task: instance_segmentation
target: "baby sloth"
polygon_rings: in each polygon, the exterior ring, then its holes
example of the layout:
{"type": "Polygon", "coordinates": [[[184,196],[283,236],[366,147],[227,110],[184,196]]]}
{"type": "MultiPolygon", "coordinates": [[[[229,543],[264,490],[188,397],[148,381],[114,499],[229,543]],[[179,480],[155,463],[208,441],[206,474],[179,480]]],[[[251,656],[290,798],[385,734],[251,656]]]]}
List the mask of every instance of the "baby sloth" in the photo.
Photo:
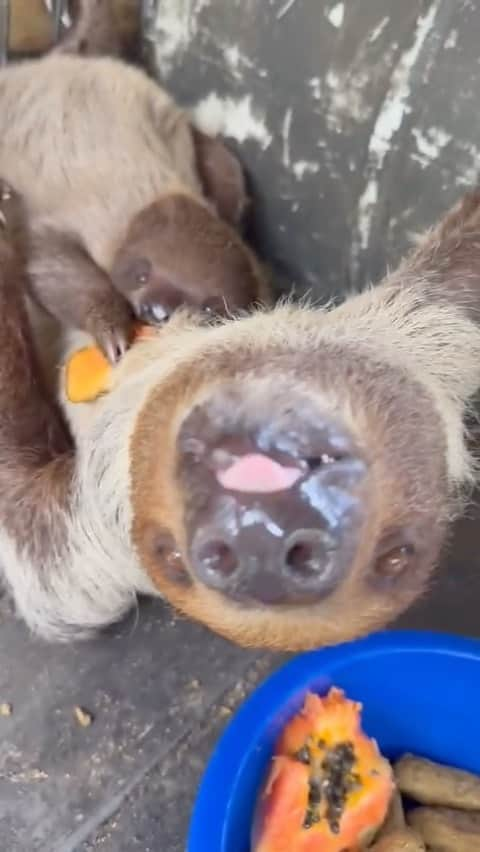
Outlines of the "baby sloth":
{"type": "Polygon", "coordinates": [[[78,0],[76,24],[60,46],[39,60],[13,64],[0,71],[0,171],[24,197],[30,227],[27,250],[30,293],[36,302],[65,326],[81,329],[93,336],[112,361],[123,353],[129,340],[133,313],[145,323],[162,324],[181,304],[213,316],[234,312],[268,296],[255,259],[238,233],[248,203],[242,167],[220,139],[208,137],[193,127],[187,116],[144,72],[117,59],[94,55],[114,48],[110,0],[78,0]]]}
{"type": "MultiPolygon", "coordinates": [[[[161,595],[184,613],[240,644],[297,650],[345,640],[387,624],[424,591],[443,545],[449,521],[460,508],[460,493],[471,477],[472,464],[465,443],[464,415],[480,383],[480,192],[473,193],[452,209],[400,266],[379,285],[329,311],[288,305],[208,327],[181,310],[153,338],[135,343],[114,368],[111,390],[92,403],[72,405],[61,392],[59,408],[43,390],[36,354],[44,344],[34,346],[24,304],[25,277],[8,226],[18,214],[18,199],[6,190],[2,204],[6,227],[0,235],[0,311],[2,318],[0,357],[0,549],[3,575],[18,610],[34,631],[53,640],[85,636],[119,618],[141,593],[161,595]],[[72,448],[66,421],[75,437],[72,448]]],[[[72,345],[76,349],[82,335],[76,331],[72,345]]]]}

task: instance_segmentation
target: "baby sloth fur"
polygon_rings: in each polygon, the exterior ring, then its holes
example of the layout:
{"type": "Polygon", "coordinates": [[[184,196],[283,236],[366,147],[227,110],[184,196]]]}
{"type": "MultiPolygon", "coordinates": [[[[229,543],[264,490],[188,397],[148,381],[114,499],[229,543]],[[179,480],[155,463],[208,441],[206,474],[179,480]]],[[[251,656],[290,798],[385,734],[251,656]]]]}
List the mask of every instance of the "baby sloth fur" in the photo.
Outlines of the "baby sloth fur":
{"type": "MultiPolygon", "coordinates": [[[[0,355],[0,549],[3,577],[21,615],[34,632],[53,640],[85,637],[123,616],[140,592],[163,597],[179,610],[239,644],[298,650],[349,639],[386,624],[423,592],[436,565],[451,520],[461,507],[460,495],[472,477],[472,461],[466,448],[464,419],[480,381],[480,191],[464,197],[385,281],[331,310],[286,305],[206,328],[187,312],[179,312],[154,338],[133,345],[114,369],[112,390],[89,405],[70,405],[60,389],[58,406],[43,389],[24,298],[28,284],[12,235],[20,201],[5,190],[1,209],[7,223],[0,236],[0,309],[3,321],[0,355]],[[246,492],[224,483],[238,462],[249,463],[260,457],[270,470],[293,471],[294,485],[246,492]],[[306,541],[317,555],[311,572],[306,541]]],[[[63,359],[83,339],[78,333],[69,340],[59,339],[63,359]]]]}
{"type": "Polygon", "coordinates": [[[84,330],[94,337],[112,362],[124,352],[130,340],[133,315],[150,324],[163,323],[181,304],[209,315],[226,315],[268,296],[257,262],[239,235],[248,203],[245,181],[240,163],[219,138],[212,138],[199,131],[165,92],[140,69],[102,53],[115,51],[116,41],[110,0],[78,0],[75,24],[59,46],[42,58],[10,65],[0,71],[0,173],[22,195],[28,216],[27,252],[30,294],[37,303],[64,326],[84,330]]]}

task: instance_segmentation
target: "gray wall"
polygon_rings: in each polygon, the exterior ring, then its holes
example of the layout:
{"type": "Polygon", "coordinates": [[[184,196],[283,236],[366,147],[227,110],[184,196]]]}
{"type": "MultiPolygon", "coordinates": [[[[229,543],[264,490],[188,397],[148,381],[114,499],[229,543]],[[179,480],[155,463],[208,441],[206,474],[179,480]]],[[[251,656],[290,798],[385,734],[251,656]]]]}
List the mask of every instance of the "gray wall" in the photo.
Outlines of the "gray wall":
{"type": "Polygon", "coordinates": [[[480,4],[473,0],[259,0],[146,0],[146,24],[149,63],[155,75],[183,103],[192,107],[207,128],[225,132],[240,152],[250,176],[256,202],[256,232],[260,249],[302,292],[311,288],[320,299],[377,278],[405,250],[410,234],[429,223],[476,178],[480,147],[480,114],[477,108],[480,92],[480,4]]]}

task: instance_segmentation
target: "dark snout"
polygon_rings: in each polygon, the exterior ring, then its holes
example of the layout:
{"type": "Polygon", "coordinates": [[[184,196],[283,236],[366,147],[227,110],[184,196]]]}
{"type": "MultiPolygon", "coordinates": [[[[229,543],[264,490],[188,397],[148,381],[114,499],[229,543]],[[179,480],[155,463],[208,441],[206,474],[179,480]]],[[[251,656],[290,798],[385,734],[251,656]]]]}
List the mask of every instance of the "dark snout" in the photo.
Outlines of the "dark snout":
{"type": "Polygon", "coordinates": [[[144,287],[132,295],[131,299],[135,313],[140,321],[148,325],[158,326],[166,323],[179,308],[183,307],[196,314],[209,320],[226,316],[229,309],[227,302],[221,297],[202,300],[201,287],[196,288],[183,288],[164,283],[160,286],[144,287]]]}
{"type": "Polygon", "coordinates": [[[185,500],[185,520],[190,568],[199,581],[235,600],[269,605],[313,603],[334,591],[351,569],[366,515],[367,464],[346,427],[317,408],[307,396],[283,394],[274,399],[253,398],[248,402],[238,393],[223,391],[196,407],[183,423],[179,437],[179,476],[185,500]]]}
{"type": "Polygon", "coordinates": [[[174,312],[184,305],[186,301],[183,293],[177,288],[164,282],[161,287],[147,286],[140,288],[137,292],[132,295],[133,305],[136,314],[140,321],[146,324],[155,326],[163,324],[168,321],[174,312]]]}

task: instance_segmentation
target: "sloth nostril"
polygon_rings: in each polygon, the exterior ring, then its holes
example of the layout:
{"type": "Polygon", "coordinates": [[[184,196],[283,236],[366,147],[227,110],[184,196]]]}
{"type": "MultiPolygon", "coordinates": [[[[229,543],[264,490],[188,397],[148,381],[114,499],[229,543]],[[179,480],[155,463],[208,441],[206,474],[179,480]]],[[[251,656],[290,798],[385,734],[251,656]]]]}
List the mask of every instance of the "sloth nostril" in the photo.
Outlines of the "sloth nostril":
{"type": "Polygon", "coordinates": [[[237,567],[237,558],[232,548],[225,542],[220,539],[209,540],[199,548],[197,552],[197,563],[203,567],[203,571],[221,578],[228,578],[234,573],[237,567]]]}
{"type": "Polygon", "coordinates": [[[290,548],[286,555],[286,565],[297,574],[301,574],[306,575],[316,573],[321,567],[319,557],[311,543],[298,543],[290,548]]]}
{"type": "Polygon", "coordinates": [[[314,577],[327,579],[331,571],[332,555],[335,549],[335,542],[332,536],[325,530],[306,530],[299,530],[290,537],[284,559],[284,564],[290,573],[299,580],[303,579],[307,580],[314,577]]]}

